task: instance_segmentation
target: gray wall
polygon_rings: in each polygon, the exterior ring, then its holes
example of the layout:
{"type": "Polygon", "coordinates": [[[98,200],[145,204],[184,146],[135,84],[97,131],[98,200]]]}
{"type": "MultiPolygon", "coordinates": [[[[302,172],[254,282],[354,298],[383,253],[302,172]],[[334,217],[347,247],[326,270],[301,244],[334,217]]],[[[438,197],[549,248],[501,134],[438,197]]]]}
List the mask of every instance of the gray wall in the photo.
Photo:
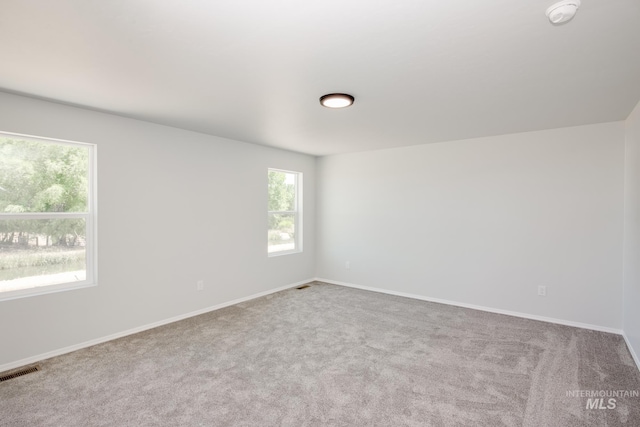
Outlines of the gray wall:
{"type": "Polygon", "coordinates": [[[543,317],[620,331],[622,327],[622,257],[623,209],[624,122],[602,124],[325,157],[318,160],[318,276],[332,281],[533,316],[543,317]],[[537,285],[547,285],[548,297],[537,297],[537,285]],[[345,261],[350,261],[350,269],[345,268],[345,261]]]}
{"type": "Polygon", "coordinates": [[[625,335],[633,350],[636,361],[640,366],[640,225],[640,102],[626,121],[625,184],[625,227],[624,250],[624,317],[623,324],[625,335]]]}
{"type": "Polygon", "coordinates": [[[98,146],[98,286],[82,289],[0,302],[0,366],[104,337],[309,279],[315,276],[315,157],[263,147],[9,94],[0,93],[0,130],[4,131],[93,143],[98,146]],[[304,253],[268,258],[266,250],[267,208],[267,167],[304,172],[304,253]],[[205,291],[197,292],[195,282],[204,279],[205,291]]]}

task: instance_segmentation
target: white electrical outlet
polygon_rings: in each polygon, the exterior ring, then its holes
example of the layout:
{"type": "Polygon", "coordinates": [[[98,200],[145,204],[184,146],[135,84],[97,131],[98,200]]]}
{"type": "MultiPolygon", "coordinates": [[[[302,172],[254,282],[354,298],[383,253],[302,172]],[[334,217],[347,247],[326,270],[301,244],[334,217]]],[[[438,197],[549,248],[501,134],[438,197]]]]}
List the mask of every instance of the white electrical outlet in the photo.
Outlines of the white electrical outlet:
{"type": "Polygon", "coordinates": [[[197,283],[196,287],[198,291],[202,291],[204,288],[204,284],[203,280],[198,280],[197,283]]]}
{"type": "Polygon", "coordinates": [[[539,287],[538,285],[538,295],[541,296],[546,296],[547,291],[545,286],[540,285],[539,287]]]}
{"type": "Polygon", "coordinates": [[[345,269],[349,270],[350,268],[350,261],[346,261],[345,264],[345,269]]]}

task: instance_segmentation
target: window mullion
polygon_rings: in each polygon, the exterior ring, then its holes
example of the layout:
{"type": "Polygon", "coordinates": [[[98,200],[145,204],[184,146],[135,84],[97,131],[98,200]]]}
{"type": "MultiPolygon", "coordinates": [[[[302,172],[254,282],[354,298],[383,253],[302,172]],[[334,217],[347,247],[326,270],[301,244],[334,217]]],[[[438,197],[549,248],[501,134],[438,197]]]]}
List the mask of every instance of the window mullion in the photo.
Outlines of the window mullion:
{"type": "Polygon", "coordinates": [[[92,214],[88,213],[66,212],[51,212],[47,213],[43,212],[36,212],[32,213],[0,213],[0,220],[16,220],[39,219],[52,219],[75,218],[87,218],[92,214]]]}
{"type": "Polygon", "coordinates": [[[268,214],[272,215],[273,214],[295,214],[298,212],[296,211],[268,211],[268,214]]]}

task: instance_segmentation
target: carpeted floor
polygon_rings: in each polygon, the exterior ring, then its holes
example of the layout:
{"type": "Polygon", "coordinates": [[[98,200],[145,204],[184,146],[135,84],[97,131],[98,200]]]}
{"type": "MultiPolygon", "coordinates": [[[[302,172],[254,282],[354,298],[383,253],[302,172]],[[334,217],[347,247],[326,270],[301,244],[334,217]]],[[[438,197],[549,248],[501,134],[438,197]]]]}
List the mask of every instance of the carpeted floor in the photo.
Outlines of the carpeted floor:
{"type": "Polygon", "coordinates": [[[612,404],[606,396],[601,409],[587,409],[590,392],[640,391],[640,374],[620,336],[330,285],[317,282],[305,290],[292,289],[41,362],[43,370],[0,383],[0,426],[434,426],[640,426],[640,397],[617,397],[612,404]]]}

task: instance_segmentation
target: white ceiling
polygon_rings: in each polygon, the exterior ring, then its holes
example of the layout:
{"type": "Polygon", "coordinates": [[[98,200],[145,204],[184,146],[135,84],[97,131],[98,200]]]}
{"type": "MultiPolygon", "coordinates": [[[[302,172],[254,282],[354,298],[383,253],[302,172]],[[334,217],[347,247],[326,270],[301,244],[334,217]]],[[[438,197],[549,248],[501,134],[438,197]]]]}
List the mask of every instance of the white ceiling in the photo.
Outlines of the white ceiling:
{"type": "Polygon", "coordinates": [[[316,155],[324,155],[611,121],[624,120],[640,99],[640,0],[584,0],[573,22],[553,27],[543,13],[555,0],[401,0],[324,0],[315,2],[294,0],[107,0],[0,0],[0,89],[248,142],[268,145],[316,155]],[[342,111],[321,108],[317,98],[328,92],[348,92],[356,97],[355,105],[342,111]]]}

